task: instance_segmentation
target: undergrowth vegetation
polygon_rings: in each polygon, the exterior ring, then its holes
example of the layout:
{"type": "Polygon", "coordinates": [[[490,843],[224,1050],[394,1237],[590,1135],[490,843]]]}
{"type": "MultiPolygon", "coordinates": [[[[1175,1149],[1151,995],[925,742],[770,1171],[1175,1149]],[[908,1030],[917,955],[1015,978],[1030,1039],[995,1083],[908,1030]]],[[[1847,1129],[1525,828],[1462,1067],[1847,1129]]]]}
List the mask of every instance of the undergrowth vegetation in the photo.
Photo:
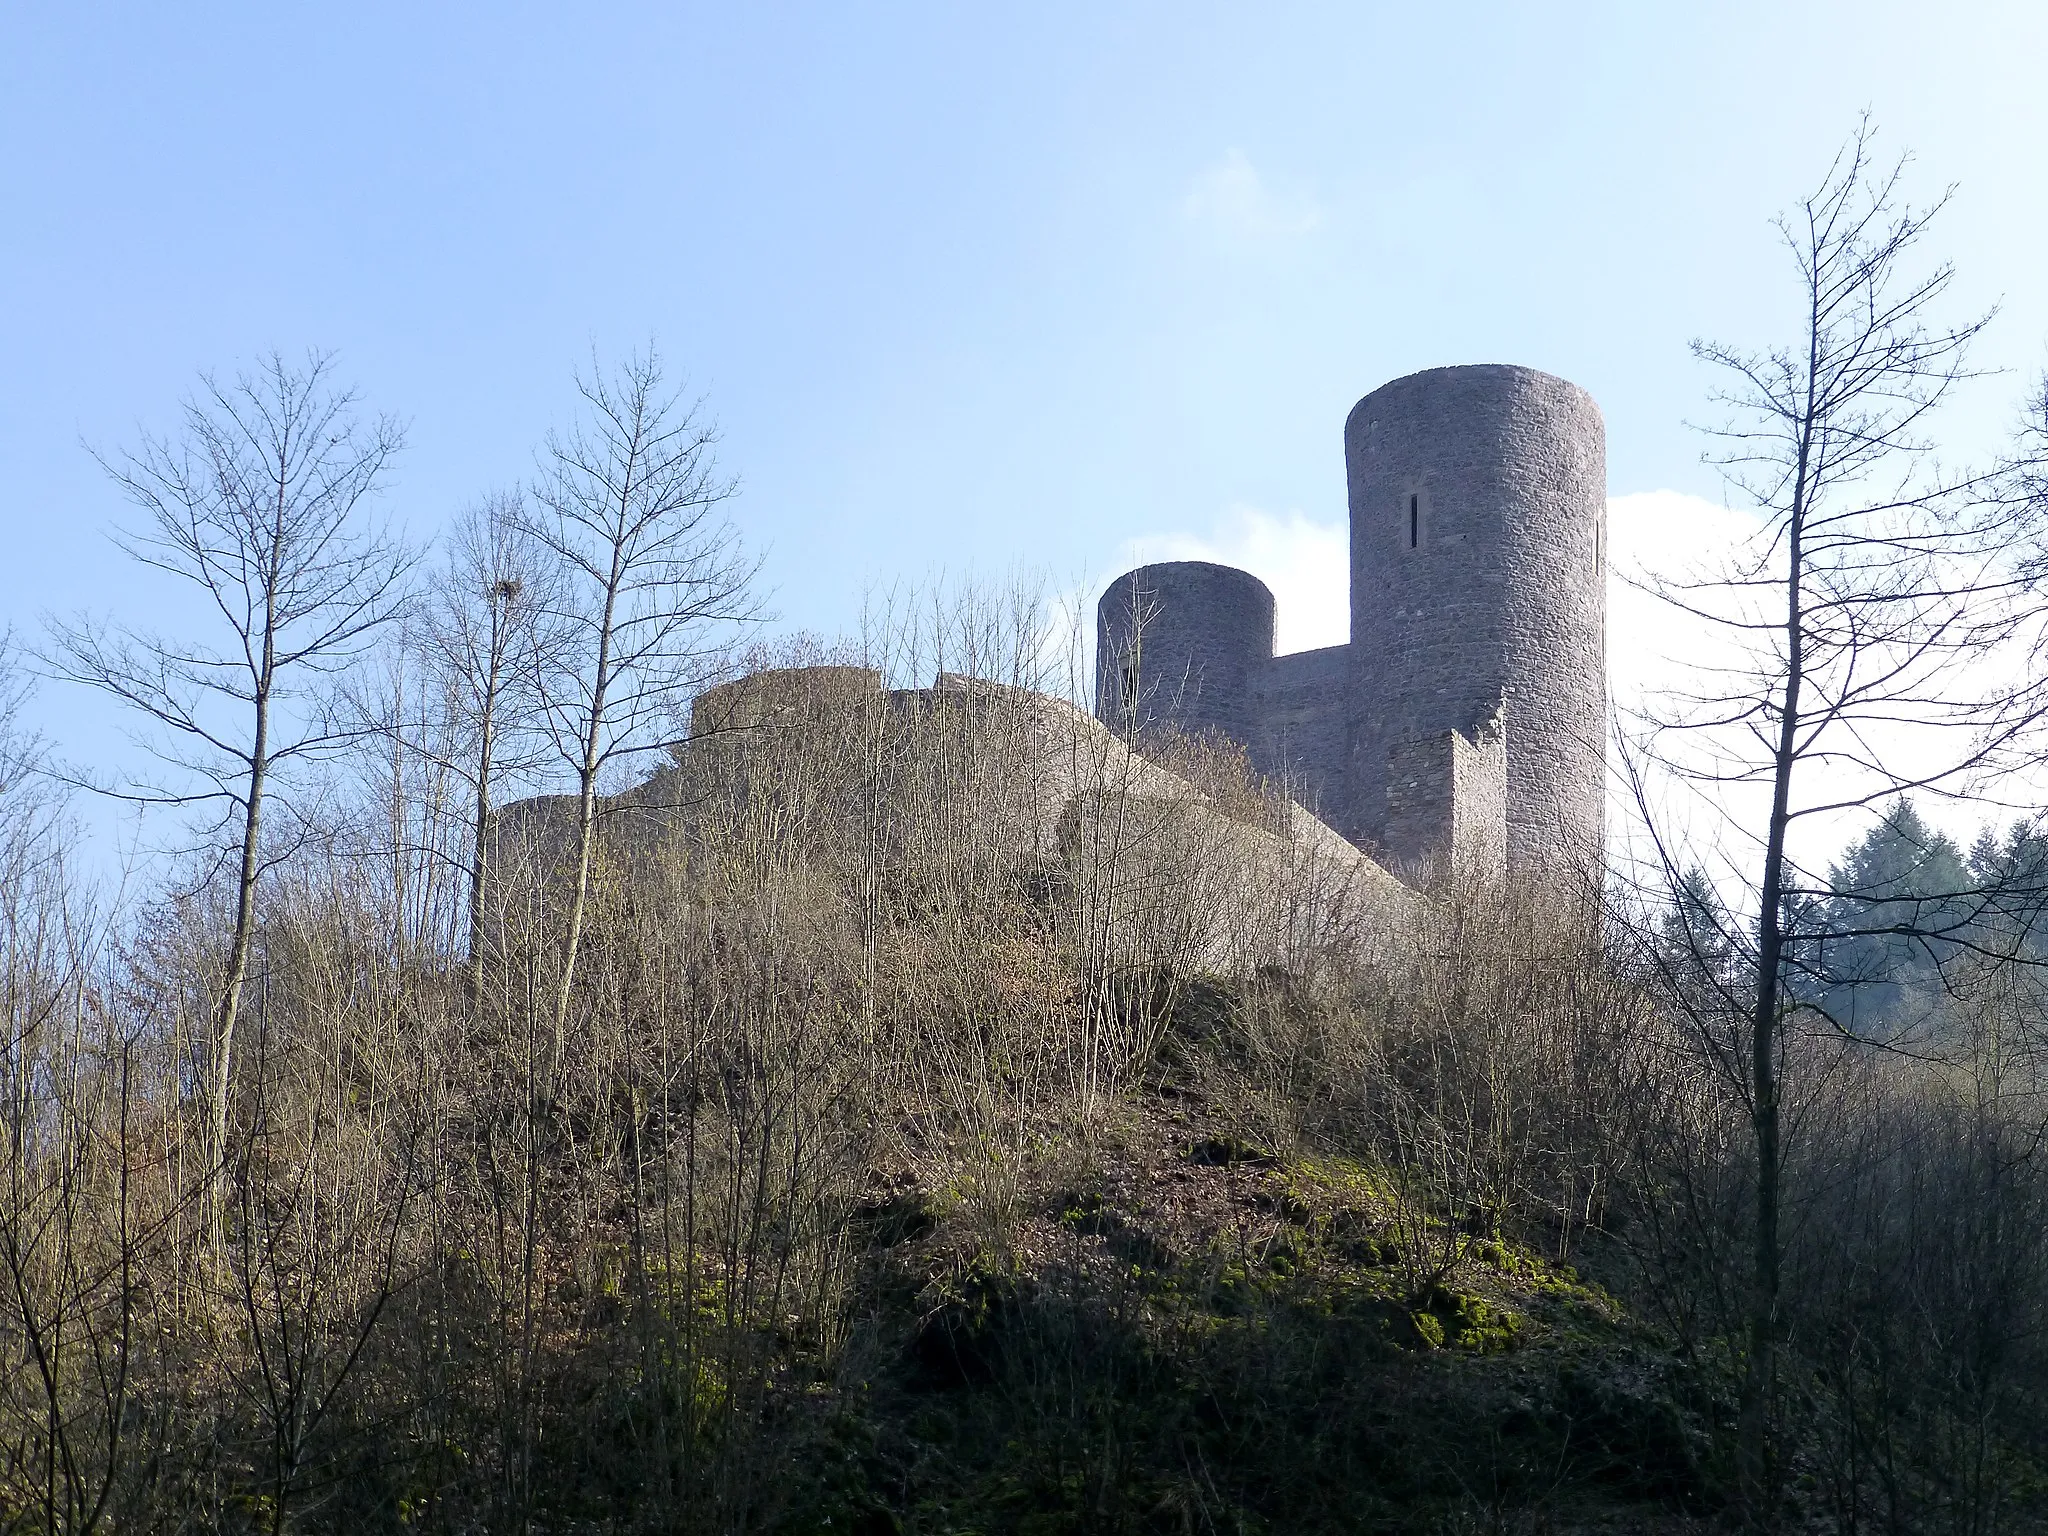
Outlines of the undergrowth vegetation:
{"type": "MultiPolygon", "coordinates": [[[[1431,903],[1333,905],[1311,848],[1289,844],[1284,802],[1213,743],[1151,742],[1189,796],[1100,793],[1090,819],[1042,813],[1042,787],[1144,766],[1080,714],[1003,687],[892,696],[813,670],[805,687],[696,742],[606,812],[567,1031],[555,1037],[563,843],[546,801],[504,817],[488,922],[468,924],[460,817],[436,823],[431,773],[400,814],[339,820],[280,859],[264,887],[227,1156],[209,1156],[203,1086],[224,913],[207,883],[112,909],[67,884],[58,821],[30,778],[11,781],[5,867],[7,1169],[0,1223],[0,1528],[25,1530],[1422,1531],[1704,1529],[1724,1510],[1740,1346],[1741,1116],[1627,932],[1530,893],[1441,890],[1431,903]],[[1258,834],[1259,867],[1216,832],[1217,808],[1258,834]]],[[[1968,1049],[1911,1061],[1838,1040],[1806,1042],[1797,1151],[1790,1516],[1839,1529],[2019,1530],[2038,1517],[2048,1463],[2042,1349],[2044,1195],[2030,1002],[2009,983],[1975,999],[1968,1049]]],[[[883,662],[1042,684],[1031,654],[962,623],[883,662]]]]}

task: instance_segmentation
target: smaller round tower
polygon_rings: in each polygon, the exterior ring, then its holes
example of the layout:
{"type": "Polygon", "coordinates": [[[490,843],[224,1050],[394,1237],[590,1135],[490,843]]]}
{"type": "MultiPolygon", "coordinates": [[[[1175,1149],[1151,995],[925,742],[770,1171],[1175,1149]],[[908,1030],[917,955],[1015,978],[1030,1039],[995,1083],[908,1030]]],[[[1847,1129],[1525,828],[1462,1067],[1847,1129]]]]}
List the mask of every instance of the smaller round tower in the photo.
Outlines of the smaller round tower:
{"type": "Polygon", "coordinates": [[[1251,741],[1256,721],[1255,683],[1274,651],[1275,601],[1268,587],[1249,572],[1210,563],[1189,561],[1152,564],[1127,573],[1110,585],[1097,604],[1096,718],[1128,735],[1166,724],[1190,731],[1213,731],[1241,743],[1251,741]]]}

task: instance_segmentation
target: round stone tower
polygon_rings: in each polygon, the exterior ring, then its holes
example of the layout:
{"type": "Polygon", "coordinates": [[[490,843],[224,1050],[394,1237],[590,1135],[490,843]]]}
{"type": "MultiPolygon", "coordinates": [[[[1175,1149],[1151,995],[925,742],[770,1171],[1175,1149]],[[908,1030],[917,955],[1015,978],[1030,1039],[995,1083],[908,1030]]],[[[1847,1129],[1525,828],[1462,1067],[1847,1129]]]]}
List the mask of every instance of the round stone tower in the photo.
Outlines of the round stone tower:
{"type": "Polygon", "coordinates": [[[1275,601],[1266,585],[1246,571],[1205,562],[1167,562],[1137,568],[1112,582],[1097,604],[1096,715],[1101,721],[1127,733],[1165,724],[1192,731],[1214,731],[1240,743],[1250,741],[1256,722],[1255,686],[1274,649],[1275,601]]]}
{"type": "Polygon", "coordinates": [[[1519,366],[1485,365],[1433,369],[1396,380],[1365,397],[1350,413],[1345,430],[1351,536],[1351,747],[1344,832],[1398,860],[1424,858],[1446,822],[1444,745],[1453,730],[1472,743],[1505,743],[1505,850],[1509,871],[1546,882],[1598,875],[1601,848],[1606,724],[1603,561],[1605,510],[1604,427],[1591,396],[1562,379],[1519,366]]]}

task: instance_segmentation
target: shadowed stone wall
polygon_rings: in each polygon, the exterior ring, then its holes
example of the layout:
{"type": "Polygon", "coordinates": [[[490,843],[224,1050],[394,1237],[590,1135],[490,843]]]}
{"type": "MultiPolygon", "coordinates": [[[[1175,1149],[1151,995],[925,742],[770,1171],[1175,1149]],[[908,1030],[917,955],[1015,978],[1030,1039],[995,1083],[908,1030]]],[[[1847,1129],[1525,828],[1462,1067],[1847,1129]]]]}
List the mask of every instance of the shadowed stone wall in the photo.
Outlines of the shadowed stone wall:
{"type": "Polygon", "coordinates": [[[1474,881],[1498,880],[1506,866],[1508,756],[1499,706],[1471,738],[1457,730],[1423,734],[1390,747],[1385,773],[1386,813],[1380,840],[1386,847],[1406,849],[1402,863],[1430,880],[1447,874],[1474,881]]]}
{"type": "Polygon", "coordinates": [[[1272,657],[1254,680],[1254,702],[1259,714],[1247,746],[1255,767],[1283,784],[1300,802],[1328,821],[1348,807],[1346,773],[1349,751],[1349,712],[1343,705],[1352,688],[1349,646],[1336,646],[1272,657]]]}

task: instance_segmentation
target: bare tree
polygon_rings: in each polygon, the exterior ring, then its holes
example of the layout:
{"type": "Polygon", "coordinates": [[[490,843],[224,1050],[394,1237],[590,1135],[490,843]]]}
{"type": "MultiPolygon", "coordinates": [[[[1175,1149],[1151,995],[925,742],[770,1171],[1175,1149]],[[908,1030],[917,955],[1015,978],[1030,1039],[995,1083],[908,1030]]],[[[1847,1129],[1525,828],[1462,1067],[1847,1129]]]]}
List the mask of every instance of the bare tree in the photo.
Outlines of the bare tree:
{"type": "Polygon", "coordinates": [[[495,493],[459,514],[442,571],[422,605],[411,646],[425,664],[429,718],[413,719],[404,711],[384,712],[401,748],[420,754],[451,775],[467,795],[462,832],[468,935],[468,984],[473,998],[482,993],[489,932],[485,911],[493,860],[493,826],[498,794],[505,783],[533,773],[546,755],[545,735],[537,730],[540,676],[554,650],[545,619],[555,567],[527,533],[524,501],[517,492],[495,493]]]}
{"type": "Polygon", "coordinates": [[[606,374],[596,363],[577,383],[587,413],[579,426],[546,441],[532,512],[520,525],[558,566],[560,579],[540,620],[556,633],[560,658],[543,673],[541,698],[546,729],[577,784],[569,897],[553,1020],[555,1062],[561,1057],[587,911],[599,816],[599,787],[609,771],[671,745],[688,696],[719,672],[728,651],[732,625],[757,614],[751,588],[758,564],[744,554],[723,509],[737,487],[715,464],[716,429],[696,403],[666,388],[661,360],[651,347],[606,374]]]}
{"type": "MultiPolygon", "coordinates": [[[[1967,351],[1989,316],[1946,325],[1936,318],[1953,280],[1948,264],[1913,270],[1915,249],[1947,198],[1913,209],[1900,191],[1903,165],[1877,166],[1866,119],[1812,195],[1778,225],[1799,277],[1799,329],[1785,344],[1758,351],[1699,341],[1693,351],[1729,377],[1718,464],[1758,517],[1758,532],[1717,571],[1652,583],[1661,596],[1731,638],[1738,662],[1699,670],[1695,687],[1648,714],[1628,745],[1631,772],[1667,771],[1697,792],[1727,837],[1718,879],[1729,913],[1700,933],[1692,986],[1673,988],[1747,1115],[1755,1163],[1741,1457],[1747,1502],[1760,1522],[1774,1495],[1774,1396],[1781,1317],[1785,1062],[1802,1020],[1832,1033],[1818,980],[1830,940],[1827,872],[1810,866],[1814,837],[1912,792],[1963,799],[1982,795],[2023,758],[2048,698],[2025,664],[2041,623],[2016,545],[2032,515],[2027,497],[2002,494],[2012,466],[1956,474],[1936,459],[1931,416],[1968,374],[1967,351]]],[[[1960,954],[1971,941],[1953,903],[1884,916],[1884,928],[1960,954]]],[[[1700,878],[1668,827],[1649,816],[1661,882],[1679,908],[1700,878]]]]}
{"type": "MultiPolygon", "coordinates": [[[[404,434],[395,419],[358,417],[353,392],[332,383],[330,357],[315,353],[298,365],[275,353],[230,385],[205,374],[176,441],[145,436],[140,450],[100,461],[144,517],[140,528],[117,534],[116,544],[135,561],[184,583],[216,639],[185,639],[99,620],[52,621],[44,663],[59,676],[105,692],[146,719],[144,743],[168,772],[163,779],[96,788],[145,804],[191,808],[211,817],[204,830],[234,869],[234,916],[214,1007],[208,1089],[213,1165],[224,1166],[235,1034],[249,968],[258,882],[275,857],[264,843],[269,800],[297,769],[341,747],[353,732],[328,710],[328,685],[399,610],[412,554],[362,516],[404,434]]],[[[218,1240],[221,1204],[212,1205],[218,1240]]]]}
{"type": "Polygon", "coordinates": [[[521,504],[516,497],[499,497],[474,510],[459,526],[452,557],[452,584],[437,610],[436,634],[469,731],[471,752],[465,775],[473,792],[468,880],[471,992],[482,992],[485,955],[483,913],[489,872],[494,789],[505,772],[531,763],[531,752],[506,749],[509,737],[530,719],[547,647],[535,619],[546,596],[545,567],[519,526],[521,504]]]}

